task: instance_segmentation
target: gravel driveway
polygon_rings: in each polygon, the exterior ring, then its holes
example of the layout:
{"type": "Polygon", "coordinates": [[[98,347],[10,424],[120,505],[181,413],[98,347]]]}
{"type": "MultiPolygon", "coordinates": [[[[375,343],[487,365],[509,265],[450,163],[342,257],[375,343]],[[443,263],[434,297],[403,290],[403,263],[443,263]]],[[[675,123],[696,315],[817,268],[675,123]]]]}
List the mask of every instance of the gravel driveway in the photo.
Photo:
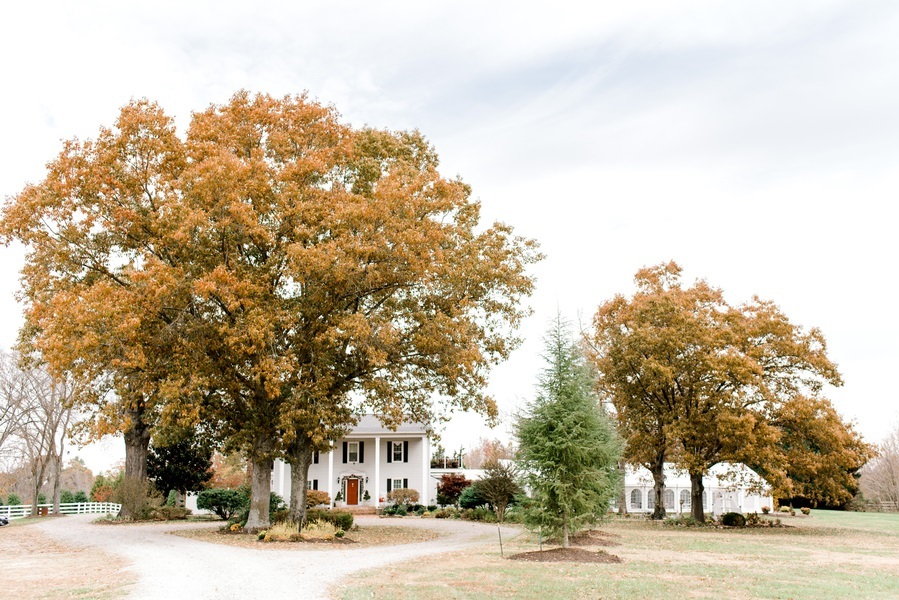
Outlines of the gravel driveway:
{"type": "MultiPolygon", "coordinates": [[[[165,534],[169,531],[201,527],[221,527],[222,522],[119,525],[100,525],[91,523],[97,515],[84,515],[50,520],[37,526],[49,537],[74,546],[96,547],[125,559],[138,580],[128,597],[138,599],[187,598],[201,599],[292,598],[327,598],[328,587],[353,572],[429,554],[454,551],[482,543],[495,542],[497,538],[496,526],[469,522],[428,519],[382,519],[360,516],[356,520],[360,527],[367,525],[417,527],[446,533],[437,540],[397,546],[298,551],[256,550],[209,543],[165,534]]],[[[517,529],[503,528],[503,537],[513,537],[519,533],[517,529]]]]}

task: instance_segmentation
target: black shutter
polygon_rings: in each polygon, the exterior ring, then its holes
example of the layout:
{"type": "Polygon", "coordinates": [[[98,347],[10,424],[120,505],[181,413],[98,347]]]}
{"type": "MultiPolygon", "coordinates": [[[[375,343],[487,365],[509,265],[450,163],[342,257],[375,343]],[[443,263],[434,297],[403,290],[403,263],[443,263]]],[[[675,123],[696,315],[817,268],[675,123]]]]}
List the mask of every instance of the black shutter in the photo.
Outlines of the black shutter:
{"type": "Polygon", "coordinates": [[[408,462],[408,458],[409,442],[404,440],[403,445],[403,462],[408,462]]]}
{"type": "Polygon", "coordinates": [[[313,479],[312,485],[312,489],[317,491],[318,489],[318,481],[317,479],[313,479]]]}
{"type": "Polygon", "coordinates": [[[360,441],[359,443],[358,460],[359,463],[364,463],[364,442],[360,441]]]}
{"type": "Polygon", "coordinates": [[[408,479],[404,478],[403,481],[403,486],[404,488],[408,488],[408,479]]]}
{"type": "Polygon", "coordinates": [[[387,444],[387,463],[392,463],[393,449],[393,442],[388,441],[387,444]]]}
{"type": "Polygon", "coordinates": [[[392,481],[393,480],[389,479],[387,481],[387,493],[389,494],[392,490],[392,481]]]}
{"type": "Polygon", "coordinates": [[[319,453],[318,451],[314,451],[313,456],[313,464],[318,464],[319,462],[319,453]]]}
{"type": "Polygon", "coordinates": [[[342,461],[344,464],[348,462],[348,442],[344,441],[342,445],[342,461]]]}

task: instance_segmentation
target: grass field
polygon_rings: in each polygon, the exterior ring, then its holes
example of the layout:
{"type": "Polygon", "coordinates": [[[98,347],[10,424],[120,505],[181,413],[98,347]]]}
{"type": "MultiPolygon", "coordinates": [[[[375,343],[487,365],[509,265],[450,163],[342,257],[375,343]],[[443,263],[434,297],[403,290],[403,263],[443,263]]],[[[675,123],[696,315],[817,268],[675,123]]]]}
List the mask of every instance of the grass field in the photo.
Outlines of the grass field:
{"type": "MultiPolygon", "coordinates": [[[[352,581],[333,591],[333,597],[351,600],[366,598],[436,599],[495,598],[716,598],[899,598],[899,514],[890,514],[813,511],[810,517],[781,518],[788,528],[741,529],[673,528],[640,519],[615,519],[600,528],[611,535],[614,545],[603,549],[624,559],[622,564],[536,563],[515,561],[500,557],[498,544],[452,554],[436,556],[355,575],[352,581]]],[[[506,554],[537,550],[536,537],[526,533],[505,545],[506,554]]]]}

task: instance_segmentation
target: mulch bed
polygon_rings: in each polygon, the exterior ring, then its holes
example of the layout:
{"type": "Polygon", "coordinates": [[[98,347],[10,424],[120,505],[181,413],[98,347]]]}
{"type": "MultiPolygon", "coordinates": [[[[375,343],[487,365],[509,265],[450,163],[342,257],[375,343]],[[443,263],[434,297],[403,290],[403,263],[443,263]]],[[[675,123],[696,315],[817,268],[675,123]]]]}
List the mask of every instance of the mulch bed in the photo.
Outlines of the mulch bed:
{"type": "Polygon", "coordinates": [[[591,551],[579,548],[572,548],[559,548],[543,551],[536,551],[511,555],[508,559],[515,560],[520,560],[530,562],[570,562],[593,563],[621,563],[622,561],[619,557],[607,553],[603,551],[591,551]]]}
{"type": "Polygon", "coordinates": [[[571,537],[569,541],[570,545],[575,546],[614,546],[621,545],[614,539],[621,537],[615,534],[594,530],[583,532],[571,537]]]}

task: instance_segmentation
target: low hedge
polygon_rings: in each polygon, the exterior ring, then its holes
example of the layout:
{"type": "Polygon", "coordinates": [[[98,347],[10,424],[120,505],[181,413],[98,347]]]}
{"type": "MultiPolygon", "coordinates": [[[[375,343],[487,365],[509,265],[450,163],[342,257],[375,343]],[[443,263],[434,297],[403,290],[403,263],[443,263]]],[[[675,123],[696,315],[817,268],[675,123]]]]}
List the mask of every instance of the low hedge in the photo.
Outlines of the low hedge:
{"type": "Polygon", "coordinates": [[[324,510],[308,509],[306,512],[305,523],[309,523],[314,521],[327,522],[331,523],[339,530],[349,531],[353,527],[354,521],[353,514],[348,512],[324,510]]]}

